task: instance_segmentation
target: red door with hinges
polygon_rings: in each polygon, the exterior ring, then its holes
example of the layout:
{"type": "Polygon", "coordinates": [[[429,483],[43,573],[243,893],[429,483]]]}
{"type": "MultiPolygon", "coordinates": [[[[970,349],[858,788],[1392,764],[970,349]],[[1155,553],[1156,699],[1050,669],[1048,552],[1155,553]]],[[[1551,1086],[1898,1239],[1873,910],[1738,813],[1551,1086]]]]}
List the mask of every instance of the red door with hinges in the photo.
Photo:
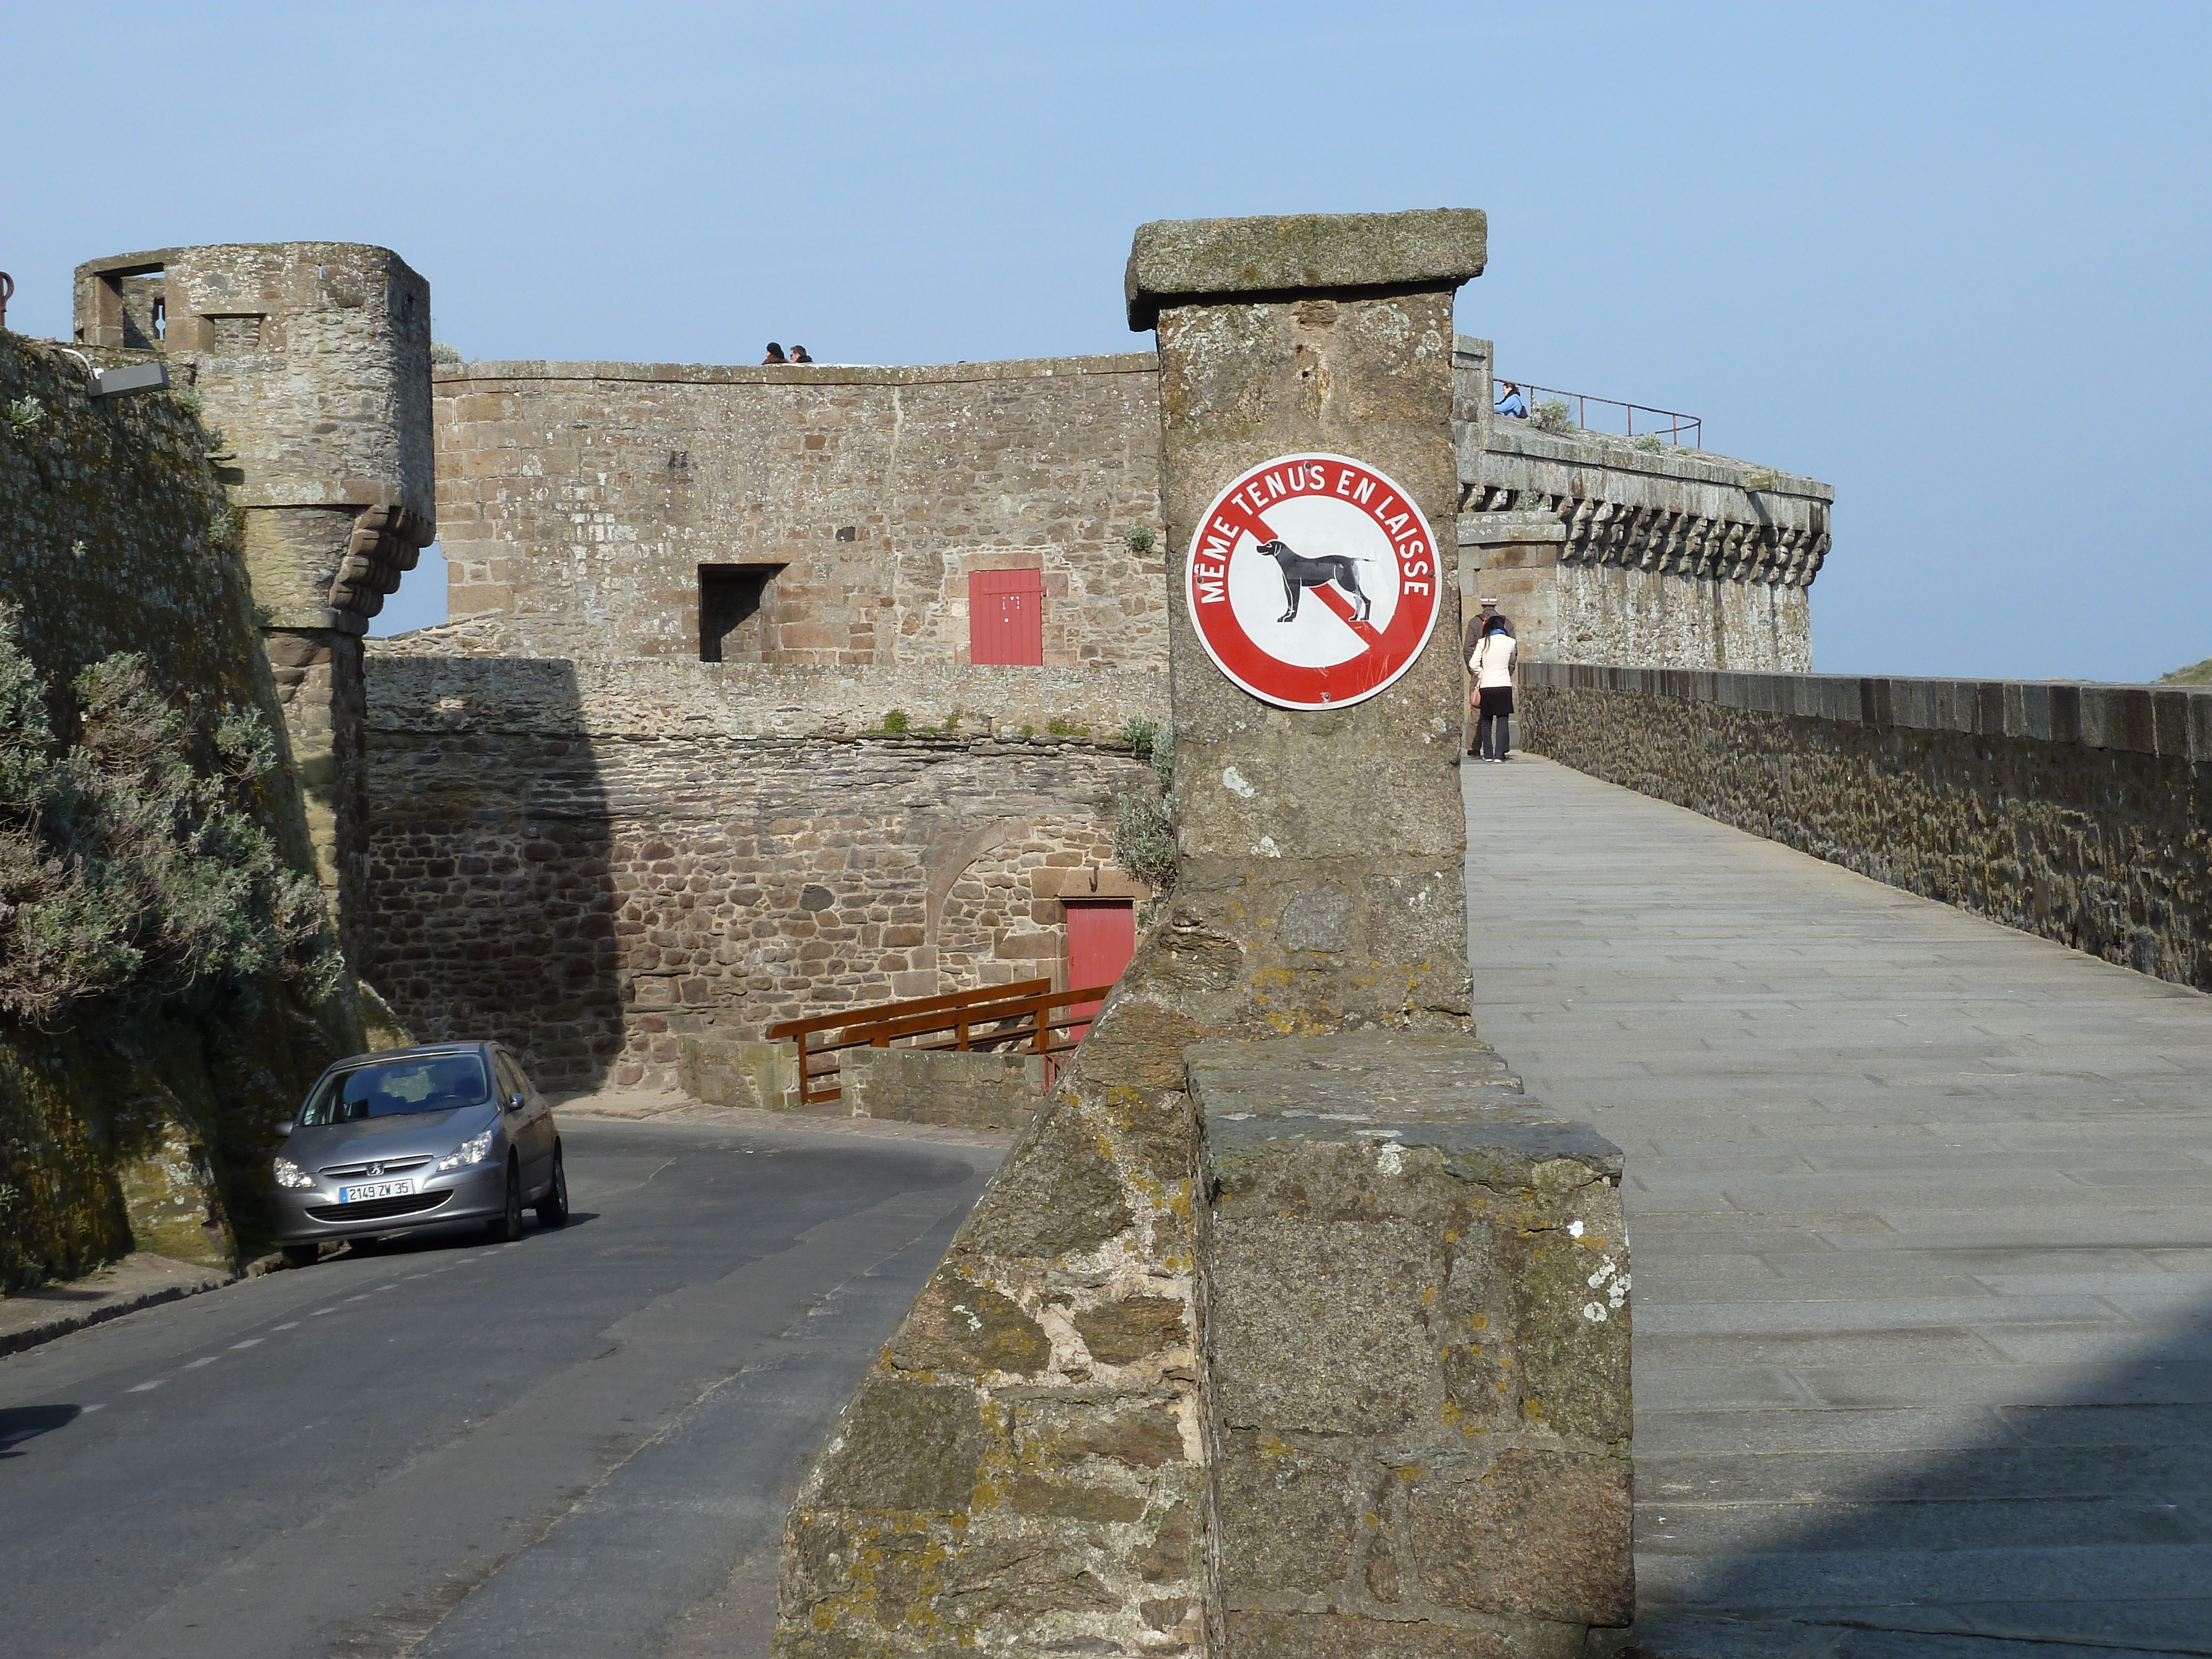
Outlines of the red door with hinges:
{"type": "Polygon", "coordinates": [[[1042,665],[1042,571],[1033,568],[972,572],[969,576],[970,614],[970,662],[978,665],[1042,665]]]}

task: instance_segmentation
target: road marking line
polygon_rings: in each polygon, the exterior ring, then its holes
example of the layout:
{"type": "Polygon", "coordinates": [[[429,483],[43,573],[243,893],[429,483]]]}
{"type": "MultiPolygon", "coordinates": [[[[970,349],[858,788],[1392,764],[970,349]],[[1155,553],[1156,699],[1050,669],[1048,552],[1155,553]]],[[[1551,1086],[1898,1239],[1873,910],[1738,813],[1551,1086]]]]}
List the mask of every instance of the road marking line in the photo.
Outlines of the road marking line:
{"type": "Polygon", "coordinates": [[[214,1363],[220,1356],[207,1356],[187,1363],[184,1369],[198,1369],[214,1363]]]}
{"type": "Polygon", "coordinates": [[[99,1402],[88,1405],[82,1407],[81,1414],[92,1413],[105,1409],[105,1402],[99,1402]]]}
{"type": "Polygon", "coordinates": [[[251,1338],[232,1345],[233,1351],[246,1349],[260,1343],[265,1339],[258,1338],[251,1338]]]}
{"type": "Polygon", "coordinates": [[[335,1306],[315,1310],[310,1316],[314,1317],[330,1314],[339,1310],[338,1307],[335,1306]]]}
{"type": "Polygon", "coordinates": [[[274,1330],[280,1332],[295,1328],[301,1322],[295,1321],[278,1325],[274,1330]]]}
{"type": "Polygon", "coordinates": [[[157,1379],[131,1387],[127,1392],[133,1393],[147,1392],[160,1388],[167,1379],[157,1379]]]}

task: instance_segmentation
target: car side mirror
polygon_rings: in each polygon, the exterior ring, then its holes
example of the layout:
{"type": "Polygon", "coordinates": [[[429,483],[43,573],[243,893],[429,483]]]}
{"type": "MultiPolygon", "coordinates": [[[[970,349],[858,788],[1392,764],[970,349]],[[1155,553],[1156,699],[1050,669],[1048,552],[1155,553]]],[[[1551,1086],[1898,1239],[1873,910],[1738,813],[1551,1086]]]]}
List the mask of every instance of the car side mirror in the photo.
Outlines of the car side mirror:
{"type": "Polygon", "coordinates": [[[513,1092],[507,1097],[504,1103],[505,1110],[514,1112],[522,1109],[526,1103],[525,1096],[520,1092],[513,1092]]]}
{"type": "Polygon", "coordinates": [[[278,1122],[275,1127],[276,1133],[280,1139],[289,1138],[295,1131],[297,1126],[295,1120],[285,1120],[278,1122]]]}

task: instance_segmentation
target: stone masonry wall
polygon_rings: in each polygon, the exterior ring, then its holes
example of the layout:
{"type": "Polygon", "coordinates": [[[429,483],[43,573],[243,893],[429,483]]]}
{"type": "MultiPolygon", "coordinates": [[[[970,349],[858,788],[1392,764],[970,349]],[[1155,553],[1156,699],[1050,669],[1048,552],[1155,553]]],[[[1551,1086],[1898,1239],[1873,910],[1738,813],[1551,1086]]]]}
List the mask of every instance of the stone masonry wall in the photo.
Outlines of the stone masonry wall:
{"type": "Polygon", "coordinates": [[[1533,663],[1523,672],[1521,735],[1531,750],[1899,886],[2162,978],[2212,991],[2212,691],[2118,686],[1688,672],[1533,663]]]}
{"type": "Polygon", "coordinates": [[[821,665],[960,664],[969,660],[967,577],[976,569],[1037,568],[1042,586],[1045,664],[1153,667],[1164,660],[1163,549],[1132,552],[1126,530],[1159,525],[1156,364],[1149,354],[928,368],[712,368],[599,363],[482,362],[439,373],[436,382],[439,508],[454,619],[496,613],[520,654],[697,657],[701,565],[781,565],[757,615],[726,642],[727,660],[821,665]]]}
{"type": "MultiPolygon", "coordinates": [[[[673,1082],[684,1035],[752,1039],[782,1018],[1065,972],[1065,924],[1056,893],[1058,872],[1109,863],[1114,799],[1150,775],[1126,750],[1085,738],[957,733],[763,735],[659,721],[668,700],[628,702],[581,682],[573,664],[507,660],[399,659],[374,663],[368,726],[374,969],[399,1020],[424,1041],[489,1031],[518,1043],[549,1086],[664,1086],[673,1082]]],[[[661,676],[717,673],[713,665],[666,664],[661,676]]],[[[625,683],[648,677],[654,665],[620,665],[625,683]]]]}

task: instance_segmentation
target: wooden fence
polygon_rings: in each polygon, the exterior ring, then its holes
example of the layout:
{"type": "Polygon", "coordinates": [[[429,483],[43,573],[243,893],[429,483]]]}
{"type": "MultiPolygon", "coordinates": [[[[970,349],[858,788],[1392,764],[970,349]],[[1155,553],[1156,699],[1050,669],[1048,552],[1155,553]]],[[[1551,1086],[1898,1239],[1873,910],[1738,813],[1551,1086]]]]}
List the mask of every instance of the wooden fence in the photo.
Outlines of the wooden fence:
{"type": "Polygon", "coordinates": [[[1023,1051],[1044,1057],[1048,1088],[1055,1079],[1062,1057],[1079,1042],[1110,985],[1054,993],[1051,980],[1041,978],[964,992],[872,1006],[779,1023],[764,1033],[769,1040],[792,1040],[797,1048],[801,1104],[824,1104],[842,1098],[840,1052],[857,1047],[903,1047],[945,1051],[1023,1051]]]}

